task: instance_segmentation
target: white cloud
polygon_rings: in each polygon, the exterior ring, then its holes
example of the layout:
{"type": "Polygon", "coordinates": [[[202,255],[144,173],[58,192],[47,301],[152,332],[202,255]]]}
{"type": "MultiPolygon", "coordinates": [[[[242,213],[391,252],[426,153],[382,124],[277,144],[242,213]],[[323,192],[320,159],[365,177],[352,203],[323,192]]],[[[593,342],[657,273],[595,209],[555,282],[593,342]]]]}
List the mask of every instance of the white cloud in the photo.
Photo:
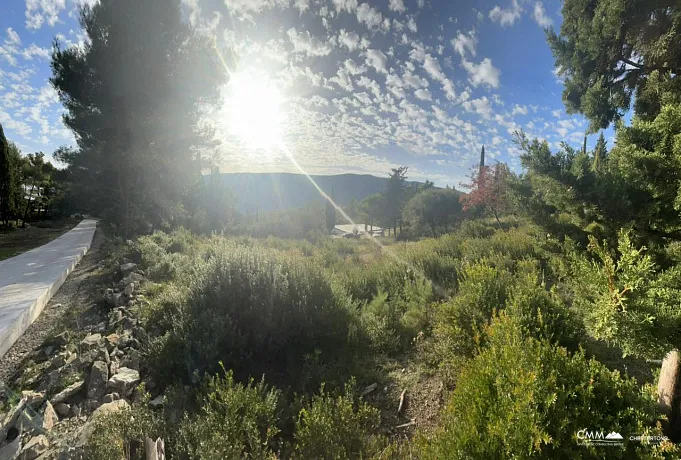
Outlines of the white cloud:
{"type": "Polygon", "coordinates": [[[367,70],[365,66],[359,66],[354,60],[349,58],[345,60],[344,65],[345,69],[351,74],[354,75],[358,75],[366,72],[366,70],[367,70]]]}
{"type": "Polygon", "coordinates": [[[335,83],[340,87],[344,89],[349,92],[353,90],[353,86],[351,77],[348,70],[342,68],[337,71],[337,75],[328,80],[335,83]]]}
{"type": "Polygon", "coordinates": [[[415,97],[420,100],[431,101],[432,99],[430,91],[426,89],[419,89],[414,92],[415,97]]]}
{"type": "Polygon", "coordinates": [[[552,115],[557,118],[560,118],[562,114],[561,110],[557,109],[551,112],[552,115]]]}
{"type": "Polygon", "coordinates": [[[52,27],[59,19],[59,15],[66,7],[66,0],[26,0],[26,8],[25,12],[26,22],[26,28],[30,30],[36,30],[42,27],[42,25],[46,22],[52,27]]]}
{"type": "Polygon", "coordinates": [[[332,0],[337,12],[339,13],[344,10],[351,13],[357,9],[358,5],[358,0],[332,0]]]}
{"type": "Polygon", "coordinates": [[[499,22],[503,26],[512,26],[520,17],[522,9],[518,3],[518,0],[512,0],[511,8],[503,9],[497,5],[490,11],[489,15],[490,19],[494,22],[499,22]]]}
{"type": "Polygon", "coordinates": [[[16,45],[20,44],[21,41],[19,36],[17,32],[15,31],[10,27],[11,28],[7,28],[6,33],[7,31],[8,36],[7,40],[8,44],[16,45]]]}
{"type": "Polygon", "coordinates": [[[437,81],[442,82],[446,81],[446,76],[443,72],[440,65],[438,60],[434,57],[427,53],[424,58],[424,62],[423,67],[431,77],[437,81]]]}
{"type": "Polygon", "coordinates": [[[512,114],[513,116],[518,115],[526,115],[528,114],[528,110],[527,106],[523,105],[518,105],[516,104],[512,110],[512,114]]]}
{"type": "Polygon", "coordinates": [[[499,85],[500,70],[493,66],[491,59],[485,58],[480,64],[476,64],[463,60],[462,64],[469,74],[469,81],[475,86],[482,84],[484,84],[490,87],[497,88],[499,85]]]}
{"type": "Polygon", "coordinates": [[[403,0],[389,0],[389,9],[392,11],[401,12],[405,12],[406,10],[403,0]]]}
{"type": "Polygon", "coordinates": [[[417,6],[420,8],[424,8],[425,4],[425,0],[417,0],[417,6]]]}
{"type": "Polygon", "coordinates": [[[33,43],[30,47],[23,49],[21,53],[24,58],[30,60],[35,56],[40,58],[47,59],[50,57],[50,50],[45,48],[40,47],[33,43]]]}
{"type": "Polygon", "coordinates": [[[537,1],[534,6],[533,17],[537,24],[543,28],[550,27],[553,23],[552,19],[546,14],[546,11],[541,1],[537,1]]]}
{"type": "Polygon", "coordinates": [[[464,108],[469,111],[474,112],[478,114],[483,118],[488,119],[491,117],[492,111],[491,107],[490,102],[487,97],[483,96],[483,97],[476,99],[470,100],[463,103],[464,108]]]}
{"type": "Polygon", "coordinates": [[[409,19],[407,25],[408,29],[412,32],[416,34],[418,30],[417,25],[413,17],[409,17],[409,19]]]}
{"type": "Polygon", "coordinates": [[[456,100],[456,93],[454,89],[453,83],[448,79],[446,79],[443,83],[442,89],[443,89],[447,98],[448,99],[453,101],[456,100]]]}
{"type": "Polygon", "coordinates": [[[418,89],[422,87],[428,87],[429,83],[427,79],[418,76],[411,73],[408,69],[403,75],[403,79],[405,83],[413,88],[418,89]]]}
{"type": "Polygon", "coordinates": [[[341,45],[346,47],[349,51],[353,51],[359,48],[366,48],[368,45],[368,41],[365,39],[361,39],[357,33],[351,31],[349,32],[344,29],[340,29],[338,40],[341,45]]]}
{"type": "Polygon", "coordinates": [[[294,5],[295,7],[299,9],[300,13],[302,13],[310,8],[309,0],[295,0],[294,5]]]}
{"type": "Polygon", "coordinates": [[[323,41],[311,35],[309,31],[297,32],[295,28],[291,28],[286,32],[296,52],[304,53],[309,56],[325,56],[330,54],[333,48],[333,42],[329,41],[323,41]]]}
{"type": "Polygon", "coordinates": [[[366,52],[366,61],[368,65],[374,68],[379,72],[388,74],[387,67],[388,58],[382,51],[374,49],[368,49],[366,52]]]}
{"type": "Polygon", "coordinates": [[[370,30],[377,29],[383,25],[383,18],[381,13],[377,10],[366,3],[363,3],[357,7],[357,12],[356,12],[358,23],[364,23],[370,30]]]}
{"type": "Polygon", "coordinates": [[[477,39],[474,32],[472,32],[468,35],[459,32],[457,37],[451,40],[452,47],[462,56],[460,57],[465,57],[467,50],[472,56],[476,56],[476,52],[475,48],[477,44],[477,39]]]}

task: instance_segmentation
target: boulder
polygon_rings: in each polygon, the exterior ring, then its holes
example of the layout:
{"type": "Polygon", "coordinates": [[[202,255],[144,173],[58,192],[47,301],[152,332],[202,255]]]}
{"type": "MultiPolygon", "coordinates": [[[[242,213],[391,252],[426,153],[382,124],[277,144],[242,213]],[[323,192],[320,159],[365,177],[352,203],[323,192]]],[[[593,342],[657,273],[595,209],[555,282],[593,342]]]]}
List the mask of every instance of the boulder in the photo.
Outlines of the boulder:
{"type": "Polygon", "coordinates": [[[84,380],[80,380],[69,386],[60,392],[51,399],[51,403],[54,404],[68,401],[71,398],[81,391],[85,383],[84,380]]]}
{"type": "Polygon", "coordinates": [[[21,440],[21,436],[16,436],[12,441],[5,445],[0,448],[0,460],[14,460],[18,458],[22,447],[21,440]]]}
{"type": "Polygon", "coordinates": [[[129,274],[120,281],[118,285],[121,288],[123,288],[131,283],[139,283],[145,279],[142,275],[133,272],[129,274]]]}
{"type": "Polygon", "coordinates": [[[80,342],[80,346],[81,352],[86,352],[92,350],[96,350],[103,344],[102,335],[98,333],[94,333],[96,334],[91,334],[87,336],[80,342]]]}
{"type": "Polygon", "coordinates": [[[62,418],[66,417],[69,413],[70,409],[70,405],[65,403],[55,403],[53,407],[55,412],[62,418]]]}
{"type": "Polygon", "coordinates": [[[34,460],[49,449],[49,442],[46,436],[42,435],[38,435],[29,440],[27,444],[23,448],[20,455],[20,460],[34,460]]]}
{"type": "Polygon", "coordinates": [[[133,295],[135,288],[135,284],[132,282],[125,286],[123,293],[127,296],[130,297],[133,295]]]}
{"type": "Polygon", "coordinates": [[[166,401],[166,399],[165,395],[160,394],[162,395],[159,395],[155,398],[149,401],[149,405],[153,408],[156,408],[164,405],[166,401]]]}
{"type": "Polygon", "coordinates": [[[99,401],[102,396],[106,393],[107,383],[109,378],[107,362],[101,361],[95,361],[92,366],[88,382],[87,397],[92,400],[99,401]]]}
{"type": "Polygon", "coordinates": [[[26,406],[26,399],[21,399],[18,403],[7,412],[1,415],[0,416],[0,440],[5,440],[9,432],[14,426],[16,422],[20,415],[23,411],[26,406]]]}
{"type": "Polygon", "coordinates": [[[99,407],[92,413],[87,421],[78,434],[78,438],[76,443],[76,447],[81,447],[85,445],[92,434],[94,430],[95,424],[100,418],[122,410],[126,410],[130,408],[130,405],[123,399],[104,404],[99,407]]]}
{"type": "Polygon", "coordinates": [[[120,399],[120,395],[117,393],[111,393],[104,396],[103,401],[105,403],[109,403],[120,399]]]}
{"type": "Polygon", "coordinates": [[[43,410],[43,421],[42,426],[47,432],[51,431],[54,426],[59,422],[59,418],[55,410],[49,401],[46,401],[45,406],[43,410]]]}
{"type": "Polygon", "coordinates": [[[106,363],[108,365],[110,362],[110,355],[106,347],[101,347],[98,351],[96,358],[97,361],[102,361],[106,363]]]}
{"type": "Polygon", "coordinates": [[[137,269],[137,265],[134,263],[124,263],[126,264],[121,264],[119,268],[122,275],[124,277],[133,272],[137,269]]]}
{"type": "Polygon", "coordinates": [[[141,356],[139,351],[132,348],[128,350],[128,354],[122,358],[121,362],[121,366],[137,370],[139,371],[140,365],[141,356]]]}
{"type": "Polygon", "coordinates": [[[67,345],[69,340],[69,332],[67,331],[63,331],[63,332],[53,337],[50,341],[51,344],[59,347],[67,345]]]}
{"type": "Polygon", "coordinates": [[[117,373],[111,377],[107,383],[107,388],[114,392],[118,393],[122,396],[129,396],[140,381],[139,371],[125,367],[120,367],[117,373]]]}
{"type": "Polygon", "coordinates": [[[43,392],[37,392],[29,390],[26,390],[21,392],[22,399],[26,399],[26,406],[36,406],[40,404],[45,400],[46,394],[43,392]]]}

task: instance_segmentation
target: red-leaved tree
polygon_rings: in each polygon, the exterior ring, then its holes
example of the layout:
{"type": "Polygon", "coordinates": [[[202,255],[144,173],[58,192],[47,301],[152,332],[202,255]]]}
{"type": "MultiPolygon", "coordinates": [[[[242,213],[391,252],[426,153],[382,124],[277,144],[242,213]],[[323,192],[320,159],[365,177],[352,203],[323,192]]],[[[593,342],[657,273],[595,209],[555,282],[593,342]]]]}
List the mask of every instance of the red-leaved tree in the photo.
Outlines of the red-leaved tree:
{"type": "Polygon", "coordinates": [[[499,226],[501,226],[499,215],[507,210],[508,206],[507,191],[507,180],[509,172],[507,165],[501,163],[497,163],[492,166],[473,167],[469,176],[470,182],[459,184],[464,188],[470,190],[469,193],[460,196],[460,202],[462,203],[464,211],[474,208],[488,209],[494,216],[499,226]]]}

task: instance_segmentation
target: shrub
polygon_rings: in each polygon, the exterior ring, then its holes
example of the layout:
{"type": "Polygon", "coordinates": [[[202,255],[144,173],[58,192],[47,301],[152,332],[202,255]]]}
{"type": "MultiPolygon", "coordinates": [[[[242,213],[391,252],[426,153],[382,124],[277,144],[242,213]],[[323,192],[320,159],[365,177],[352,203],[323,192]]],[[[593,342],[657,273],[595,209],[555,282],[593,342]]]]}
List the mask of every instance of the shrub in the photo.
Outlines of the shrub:
{"type": "Polygon", "coordinates": [[[244,385],[235,382],[231,372],[225,372],[224,378],[219,376],[210,378],[208,382],[208,391],[199,414],[193,416],[185,415],[181,423],[175,449],[180,456],[192,460],[214,460],[251,458],[261,460],[276,458],[279,415],[279,392],[268,388],[262,381],[256,384],[251,380],[248,384],[244,385]]]}
{"type": "Polygon", "coordinates": [[[466,267],[461,275],[459,291],[450,301],[441,305],[437,311],[435,333],[440,343],[439,347],[444,355],[471,356],[475,350],[475,337],[481,326],[489,321],[494,311],[503,308],[507,298],[511,277],[509,273],[489,266],[484,261],[471,264],[466,267]]]}
{"type": "MultiPolygon", "coordinates": [[[[519,323],[502,313],[487,331],[488,342],[486,347],[464,367],[450,400],[443,411],[440,428],[432,438],[422,437],[419,441],[422,459],[520,458],[603,458],[603,447],[579,445],[576,436],[578,430],[585,429],[621,433],[625,439],[623,448],[608,448],[608,458],[633,458],[655,448],[627,440],[630,435],[642,434],[661,435],[660,426],[654,426],[656,415],[656,402],[652,388],[639,389],[636,381],[609,370],[595,360],[587,360],[582,352],[572,355],[564,349],[525,335],[519,323]]],[[[669,443],[661,448],[674,449],[669,443]]]]}
{"type": "Polygon", "coordinates": [[[94,423],[94,428],[85,448],[86,458],[102,460],[119,460],[123,458],[133,460],[145,460],[144,441],[147,436],[153,439],[164,436],[165,431],[163,420],[149,409],[145,401],[140,405],[135,405],[129,409],[125,409],[97,419],[94,423]]]}
{"type": "Polygon", "coordinates": [[[340,363],[352,358],[353,334],[357,327],[348,299],[339,289],[335,289],[321,268],[307,260],[258,247],[242,247],[229,242],[216,243],[209,249],[210,257],[195,270],[187,274],[189,291],[186,301],[170,302],[168,314],[172,317],[172,326],[165,336],[155,342],[151,350],[151,370],[161,377],[160,381],[171,381],[181,378],[189,381],[195,372],[215,372],[218,361],[223,361],[240,379],[265,374],[273,381],[288,380],[295,384],[304,380],[299,374],[308,353],[319,353],[328,360],[340,363]]]}
{"type": "Polygon", "coordinates": [[[362,307],[361,312],[362,325],[373,347],[378,350],[389,353],[404,350],[420,332],[427,328],[429,323],[429,313],[432,294],[431,283],[422,278],[418,277],[413,280],[405,279],[402,293],[398,296],[389,297],[387,293],[379,292],[372,301],[362,307]]]}
{"type": "Polygon", "coordinates": [[[376,451],[382,440],[374,434],[379,426],[380,418],[379,411],[363,402],[355,402],[354,392],[355,384],[353,379],[350,383],[346,384],[344,393],[338,396],[333,396],[327,393],[322,385],[320,395],[315,395],[310,402],[303,407],[298,416],[295,433],[293,459],[330,459],[337,460],[367,458],[376,451]]]}
{"type": "Polygon", "coordinates": [[[543,338],[574,350],[578,347],[580,340],[584,334],[579,318],[565,306],[559,297],[552,291],[547,291],[540,281],[537,261],[527,261],[520,262],[518,272],[514,278],[505,307],[505,312],[516,319],[526,333],[536,338],[543,338]]]}

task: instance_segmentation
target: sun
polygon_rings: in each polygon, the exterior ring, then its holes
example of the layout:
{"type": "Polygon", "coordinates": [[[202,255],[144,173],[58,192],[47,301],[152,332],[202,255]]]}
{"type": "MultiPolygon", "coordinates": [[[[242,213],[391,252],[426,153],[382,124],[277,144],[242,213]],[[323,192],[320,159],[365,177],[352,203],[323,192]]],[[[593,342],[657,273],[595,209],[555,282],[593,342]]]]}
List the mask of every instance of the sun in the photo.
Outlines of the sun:
{"type": "Polygon", "coordinates": [[[225,106],[229,131],[241,141],[253,147],[260,148],[271,148],[277,146],[282,140],[282,97],[276,86],[272,82],[252,71],[243,71],[231,75],[227,90],[227,95],[225,99],[225,106]]]}

